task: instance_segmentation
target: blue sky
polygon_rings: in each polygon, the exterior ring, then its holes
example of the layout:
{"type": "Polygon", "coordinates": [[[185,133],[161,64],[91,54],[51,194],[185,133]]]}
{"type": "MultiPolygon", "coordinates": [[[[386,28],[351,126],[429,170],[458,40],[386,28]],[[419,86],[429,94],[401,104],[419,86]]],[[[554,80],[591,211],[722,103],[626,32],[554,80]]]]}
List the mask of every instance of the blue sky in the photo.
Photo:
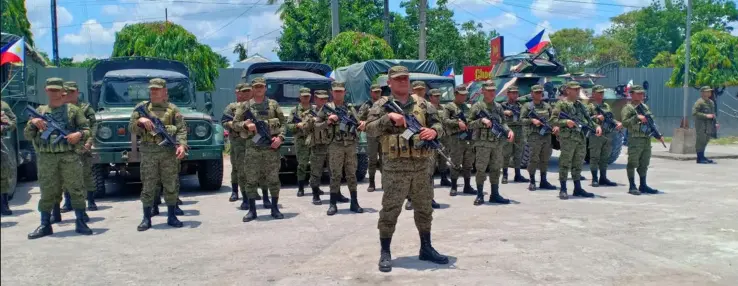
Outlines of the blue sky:
{"type": "MultiPolygon", "coordinates": [[[[59,52],[61,57],[73,57],[77,62],[89,57],[105,58],[111,54],[116,32],[131,23],[163,20],[167,8],[170,21],[181,25],[197,36],[200,42],[208,45],[234,62],[236,56],[232,53],[233,45],[242,42],[248,42],[249,54],[258,53],[273,60],[279,60],[273,50],[277,46],[276,40],[280,33],[281,22],[274,6],[265,5],[265,0],[58,0],[59,52]]],[[[594,29],[598,34],[609,26],[609,18],[639,6],[647,5],[651,0],[454,0],[449,0],[449,7],[454,10],[457,22],[473,20],[483,23],[485,29],[495,29],[505,36],[505,53],[510,54],[522,51],[527,40],[544,28],[551,32],[564,28],[576,27],[594,29]]],[[[51,55],[50,11],[49,0],[26,0],[28,13],[37,47],[51,55]]],[[[391,11],[401,11],[399,0],[391,0],[391,11]]],[[[435,5],[436,0],[428,0],[431,6],[435,5]]]]}

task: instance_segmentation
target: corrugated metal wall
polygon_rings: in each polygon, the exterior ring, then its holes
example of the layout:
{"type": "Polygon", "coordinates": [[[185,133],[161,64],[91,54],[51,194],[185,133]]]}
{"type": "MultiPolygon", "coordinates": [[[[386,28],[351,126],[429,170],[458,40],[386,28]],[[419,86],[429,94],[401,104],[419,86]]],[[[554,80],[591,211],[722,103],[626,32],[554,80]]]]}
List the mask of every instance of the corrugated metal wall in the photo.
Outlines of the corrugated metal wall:
{"type": "Polygon", "coordinates": [[[39,68],[38,73],[38,77],[36,83],[36,89],[39,93],[38,99],[44,104],[48,103],[48,99],[44,94],[46,78],[57,77],[61,78],[65,81],[76,81],[80,89],[81,97],[84,101],[88,101],[87,94],[87,68],[39,68]]]}

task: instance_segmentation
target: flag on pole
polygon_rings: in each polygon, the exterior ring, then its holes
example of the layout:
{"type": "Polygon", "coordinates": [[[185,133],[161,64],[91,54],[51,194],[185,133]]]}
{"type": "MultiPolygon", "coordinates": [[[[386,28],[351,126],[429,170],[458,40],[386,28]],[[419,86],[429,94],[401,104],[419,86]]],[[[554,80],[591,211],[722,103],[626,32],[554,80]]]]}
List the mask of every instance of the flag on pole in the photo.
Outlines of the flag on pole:
{"type": "Polygon", "coordinates": [[[525,44],[527,48],[529,53],[537,54],[543,50],[551,41],[549,37],[548,33],[546,33],[545,29],[544,29],[525,44]]]}
{"type": "Polygon", "coordinates": [[[25,49],[24,40],[25,39],[21,38],[13,43],[9,43],[0,50],[0,66],[9,63],[23,63],[24,53],[25,55],[25,49]]]}
{"type": "Polygon", "coordinates": [[[329,78],[335,79],[335,75],[333,70],[332,70],[325,75],[325,76],[329,78]]]}
{"type": "Polygon", "coordinates": [[[441,75],[447,77],[455,78],[455,74],[453,68],[454,67],[450,67],[441,75]]]}

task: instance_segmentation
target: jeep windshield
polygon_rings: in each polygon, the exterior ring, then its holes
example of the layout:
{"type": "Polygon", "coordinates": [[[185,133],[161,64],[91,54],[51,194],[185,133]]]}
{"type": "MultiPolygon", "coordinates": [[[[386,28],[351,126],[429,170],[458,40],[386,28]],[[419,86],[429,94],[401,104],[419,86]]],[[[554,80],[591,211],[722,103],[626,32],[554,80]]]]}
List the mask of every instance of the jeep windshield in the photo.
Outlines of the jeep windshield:
{"type": "MultiPolygon", "coordinates": [[[[102,90],[102,96],[106,104],[113,105],[119,105],[132,106],[137,104],[150,98],[149,91],[149,78],[142,78],[133,80],[128,79],[124,80],[120,79],[108,79],[104,80],[102,90]]],[[[190,89],[190,84],[187,79],[167,80],[167,81],[167,86],[169,101],[177,105],[186,105],[191,102],[190,89]]]]}
{"type": "Polygon", "coordinates": [[[266,96],[271,99],[276,100],[281,105],[297,105],[299,102],[299,90],[304,87],[309,88],[314,95],[314,90],[323,90],[330,91],[331,87],[330,81],[306,82],[297,82],[287,83],[281,82],[275,83],[271,83],[267,79],[267,87],[266,96]]]}

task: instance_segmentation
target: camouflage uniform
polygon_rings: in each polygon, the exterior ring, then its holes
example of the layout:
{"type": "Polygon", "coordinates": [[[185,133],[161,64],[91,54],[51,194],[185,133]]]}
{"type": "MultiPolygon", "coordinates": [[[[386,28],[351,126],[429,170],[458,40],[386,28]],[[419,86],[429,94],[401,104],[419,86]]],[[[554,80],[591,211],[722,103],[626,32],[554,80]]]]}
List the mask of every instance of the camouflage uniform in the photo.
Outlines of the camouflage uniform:
{"type": "MultiPolygon", "coordinates": [[[[632,101],[623,107],[621,113],[622,123],[628,130],[628,153],[627,174],[629,181],[629,193],[635,195],[639,195],[643,192],[648,193],[656,193],[659,191],[651,188],[646,184],[647,172],[650,162],[652,146],[649,132],[643,132],[642,128],[645,128],[638,116],[639,115],[636,109],[637,105],[642,105],[646,115],[652,115],[650,110],[645,103],[632,101]],[[634,177],[636,168],[640,177],[640,186],[636,188],[634,177]]],[[[638,85],[631,86],[631,93],[645,93],[645,89],[638,85]]]]}
{"type": "MultiPolygon", "coordinates": [[[[373,137],[367,136],[367,148],[368,164],[369,186],[367,189],[368,192],[372,192],[376,189],[375,182],[375,174],[378,169],[381,174],[381,154],[382,153],[378,152],[379,148],[379,143],[377,138],[373,137]]],[[[369,115],[369,111],[373,104],[372,100],[370,99],[361,106],[358,113],[358,119],[362,121],[366,121],[369,115]]],[[[381,87],[377,84],[373,84],[370,89],[373,91],[381,91],[381,87]]]]}
{"type": "MultiPolygon", "coordinates": [[[[705,157],[705,150],[710,138],[716,138],[716,124],[718,124],[716,116],[716,106],[713,100],[709,98],[702,97],[696,101],[693,107],[692,113],[695,121],[696,141],[697,163],[705,164],[706,163],[714,163],[713,161],[705,157]],[[707,118],[707,114],[712,114],[714,118],[707,118]]],[[[700,92],[712,92],[712,88],[705,86],[700,89],[700,92]]]]}
{"type": "MultiPolygon", "coordinates": [[[[452,183],[450,195],[454,197],[457,193],[457,182],[460,171],[464,178],[464,188],[463,192],[469,194],[474,194],[477,192],[471,187],[470,180],[471,172],[475,157],[469,125],[470,121],[470,115],[469,108],[465,102],[459,104],[452,102],[444,106],[446,117],[443,119],[444,127],[448,136],[446,136],[447,146],[451,152],[450,156],[456,167],[451,169],[451,179],[452,183]],[[463,131],[458,127],[462,117],[466,118],[467,131],[463,131]]],[[[460,85],[455,89],[456,94],[460,94],[466,96],[468,92],[465,85],[460,85]]]]}
{"type": "MultiPolygon", "coordinates": [[[[290,116],[286,125],[286,130],[292,134],[294,139],[294,143],[296,150],[296,157],[298,162],[297,173],[298,185],[299,183],[297,196],[300,197],[304,195],[304,189],[305,181],[309,179],[309,173],[308,173],[310,154],[310,148],[306,141],[308,134],[305,121],[306,117],[306,113],[310,112],[312,106],[304,107],[299,103],[290,113],[290,116]],[[301,129],[297,127],[298,123],[303,123],[304,127],[301,129]]],[[[309,88],[300,88],[300,96],[311,97],[311,92],[309,88]]]]}
{"type": "MultiPolygon", "coordinates": [[[[0,213],[3,215],[12,215],[12,212],[9,208],[8,195],[11,191],[11,179],[13,178],[16,171],[16,164],[11,159],[8,152],[12,152],[4,144],[0,138],[0,194],[0,213]]],[[[2,130],[0,137],[4,137],[6,133],[14,132],[17,122],[16,117],[9,105],[4,101],[0,101],[2,113],[0,114],[0,118],[2,122],[2,130]]]]}
{"type": "MultiPolygon", "coordinates": [[[[249,122],[246,118],[247,110],[251,112],[256,119],[265,122],[268,127],[271,137],[266,139],[270,144],[276,137],[284,141],[284,126],[286,119],[277,101],[266,98],[260,104],[253,99],[239,106],[235,113],[233,127],[246,142],[246,159],[242,174],[246,179],[246,194],[249,200],[249,213],[243,218],[243,222],[248,222],[256,218],[255,200],[258,196],[257,188],[260,182],[265,182],[268,187],[273,199],[271,206],[271,216],[277,219],[285,218],[278,208],[279,191],[280,191],[279,171],[281,163],[279,149],[273,149],[269,146],[259,145],[252,140],[258,134],[248,130],[245,123],[249,122]]],[[[252,89],[265,88],[266,80],[259,76],[251,81],[252,89]]]]}
{"type": "MultiPolygon", "coordinates": [[[[549,122],[549,125],[552,129],[551,122],[551,117],[552,107],[547,103],[542,101],[537,104],[532,101],[523,105],[521,112],[521,119],[526,133],[527,143],[530,149],[530,160],[527,167],[529,174],[531,183],[528,189],[532,191],[536,190],[535,181],[535,173],[537,169],[541,171],[541,178],[539,187],[542,189],[554,190],[557,188],[548,182],[547,177],[548,162],[552,154],[552,137],[551,130],[546,131],[543,136],[540,133],[542,127],[534,125],[530,117],[530,113],[533,112],[540,118],[549,122]]],[[[534,85],[531,89],[532,92],[543,91],[543,88],[539,85],[534,85]]]]}
{"type": "MultiPolygon", "coordinates": [[[[598,136],[590,133],[588,146],[589,150],[590,158],[589,164],[592,175],[592,186],[597,187],[601,185],[606,186],[617,186],[617,184],[610,181],[606,175],[614,137],[617,130],[614,128],[608,129],[602,128],[602,135],[598,136]]],[[[597,106],[606,114],[612,114],[610,106],[605,101],[600,104],[590,101],[587,107],[593,121],[598,124],[603,125],[604,121],[598,119],[597,116],[600,115],[597,111],[597,106]]],[[[604,92],[604,86],[598,85],[593,87],[593,92],[604,92]]],[[[600,114],[604,116],[605,114],[600,114]]]]}
{"type": "MultiPolygon", "coordinates": [[[[313,199],[313,204],[318,205],[322,204],[319,196],[323,193],[319,188],[324,166],[328,158],[328,153],[329,145],[333,139],[332,134],[325,119],[326,115],[315,107],[314,114],[307,115],[307,124],[308,140],[310,148],[310,156],[311,174],[310,185],[312,189],[313,199]]],[[[315,90],[315,98],[325,99],[329,98],[327,90],[315,90]]]]}
{"type": "MultiPolygon", "coordinates": [[[[63,139],[57,144],[52,143],[60,134],[52,134],[47,142],[41,139],[42,132],[29,120],[24,130],[24,136],[31,140],[38,157],[37,165],[41,194],[41,198],[38,204],[38,209],[41,213],[41,225],[33,232],[28,235],[29,240],[52,234],[50,211],[58,204],[63,189],[69,190],[76,217],[76,232],[88,235],[93,234],[85,223],[85,200],[86,194],[84,190],[83,173],[83,165],[75,149],[84,143],[90,136],[90,129],[88,121],[81,110],[72,104],[63,104],[55,108],[44,104],[35,110],[41,114],[47,114],[57,121],[62,128],[73,133],[79,131],[82,135],[80,140],[76,145],[69,144],[67,140],[63,139]]],[[[59,78],[49,78],[46,82],[46,89],[63,92],[63,80],[59,78]]]]}
{"type": "MultiPolygon", "coordinates": [[[[511,167],[515,169],[515,173],[514,182],[529,182],[529,180],[523,177],[520,171],[522,160],[522,154],[526,144],[525,135],[523,131],[523,124],[519,115],[512,114],[514,115],[508,116],[503,114],[506,122],[515,135],[514,142],[504,142],[504,153],[502,173],[503,175],[502,183],[507,185],[508,179],[508,167],[511,167]]],[[[516,108],[517,110],[521,110],[522,104],[517,101],[513,102],[505,101],[507,102],[502,103],[503,110],[509,110],[512,108],[516,108]]],[[[511,86],[507,92],[518,91],[518,86],[511,86]]]]}
{"type": "MultiPolygon", "coordinates": [[[[232,194],[228,201],[234,201],[238,200],[238,193],[240,189],[243,199],[241,206],[242,211],[248,209],[248,205],[245,193],[245,178],[241,177],[241,173],[240,170],[245,163],[245,139],[241,138],[232,126],[233,120],[222,123],[225,129],[229,132],[230,150],[230,159],[232,170],[231,175],[232,194]]],[[[229,104],[224,110],[223,114],[233,117],[238,106],[243,103],[237,101],[229,104]]],[[[239,83],[235,88],[237,92],[246,91],[251,89],[250,85],[243,83],[239,83]]]]}

